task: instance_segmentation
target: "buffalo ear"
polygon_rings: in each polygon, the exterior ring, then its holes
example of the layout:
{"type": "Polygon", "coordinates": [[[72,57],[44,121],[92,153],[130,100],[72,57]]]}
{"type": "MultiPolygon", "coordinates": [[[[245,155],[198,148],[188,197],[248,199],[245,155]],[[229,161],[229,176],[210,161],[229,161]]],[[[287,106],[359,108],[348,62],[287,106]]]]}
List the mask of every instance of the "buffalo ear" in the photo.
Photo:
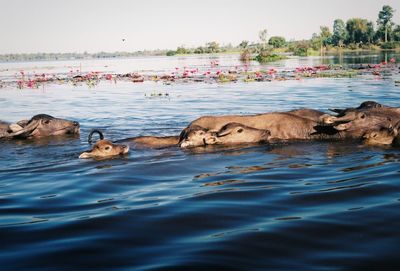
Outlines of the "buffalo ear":
{"type": "Polygon", "coordinates": [[[227,135],[231,133],[231,129],[226,127],[227,126],[222,127],[217,133],[217,137],[222,137],[227,135]]]}
{"type": "Polygon", "coordinates": [[[85,159],[92,158],[92,153],[90,152],[84,152],[79,155],[79,159],[85,159]]]}

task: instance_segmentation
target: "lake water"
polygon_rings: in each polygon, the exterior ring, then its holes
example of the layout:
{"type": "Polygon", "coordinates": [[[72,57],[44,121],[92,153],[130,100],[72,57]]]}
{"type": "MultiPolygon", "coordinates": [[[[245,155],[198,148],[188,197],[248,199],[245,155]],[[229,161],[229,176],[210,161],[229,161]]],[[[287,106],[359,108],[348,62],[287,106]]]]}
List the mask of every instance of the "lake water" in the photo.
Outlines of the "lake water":
{"type": "MultiPolygon", "coordinates": [[[[87,143],[88,132],[93,128],[101,128],[108,138],[114,140],[140,135],[176,135],[191,121],[202,115],[241,114],[289,110],[304,107],[324,110],[334,107],[353,107],[368,99],[392,106],[399,106],[400,90],[393,81],[398,79],[397,66],[389,77],[323,78],[295,81],[212,84],[198,83],[165,85],[161,83],[102,82],[94,88],[55,84],[33,89],[0,88],[0,119],[12,122],[41,113],[79,121],[81,125],[81,136],[74,138],[62,138],[33,141],[2,141],[0,151],[0,262],[2,270],[76,270],[80,269],[117,270],[399,270],[400,226],[400,149],[367,147],[357,142],[306,142],[224,148],[198,148],[194,150],[182,150],[176,147],[164,149],[133,149],[126,157],[100,161],[78,159],[79,154],[90,147],[87,143]],[[170,95],[152,97],[151,93],[166,93],[170,95]]],[[[211,60],[218,60],[221,67],[242,65],[234,54],[212,57],[158,57],[123,59],[20,63],[0,63],[0,78],[11,78],[22,69],[28,72],[68,73],[71,68],[87,71],[95,70],[117,72],[163,72],[186,66],[207,69],[211,60]]],[[[264,67],[284,68],[325,63],[378,63],[385,59],[382,54],[318,58],[293,58],[264,67]]],[[[257,63],[251,63],[251,68],[258,69],[257,63]]]]}

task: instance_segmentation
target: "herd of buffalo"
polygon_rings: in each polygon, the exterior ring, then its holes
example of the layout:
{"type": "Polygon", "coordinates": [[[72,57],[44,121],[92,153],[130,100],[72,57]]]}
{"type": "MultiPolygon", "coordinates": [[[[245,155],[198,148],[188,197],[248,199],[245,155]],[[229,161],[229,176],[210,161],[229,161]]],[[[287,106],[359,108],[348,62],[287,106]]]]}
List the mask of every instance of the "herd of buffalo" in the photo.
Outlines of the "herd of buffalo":
{"type": "MultiPolygon", "coordinates": [[[[330,109],[334,115],[311,109],[300,109],[284,112],[276,112],[251,115],[238,115],[204,116],[193,121],[177,136],[142,136],[125,139],[113,142],[105,139],[101,131],[93,130],[89,135],[89,142],[91,142],[93,134],[98,133],[100,138],[91,149],[80,154],[79,158],[95,158],[110,157],[129,153],[129,145],[154,148],[177,146],[184,148],[196,147],[208,145],[225,145],[255,143],[267,143],[292,140],[326,140],[333,139],[338,140],[353,139],[362,141],[369,145],[383,145],[400,146],[400,108],[386,106],[373,101],[365,101],[355,108],[337,109],[330,109]]],[[[28,120],[23,120],[12,124],[0,121],[0,138],[9,140],[16,139],[33,139],[42,137],[57,136],[69,134],[79,134],[80,126],[78,122],[57,118],[44,114],[39,114],[28,120]]]]}

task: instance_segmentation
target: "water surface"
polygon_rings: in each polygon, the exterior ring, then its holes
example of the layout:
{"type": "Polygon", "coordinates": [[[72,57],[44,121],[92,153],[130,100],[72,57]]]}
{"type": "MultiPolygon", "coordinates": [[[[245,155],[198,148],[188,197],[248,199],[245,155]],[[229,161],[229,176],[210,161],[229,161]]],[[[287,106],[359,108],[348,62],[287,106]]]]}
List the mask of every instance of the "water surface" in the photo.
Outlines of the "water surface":
{"type": "MultiPolygon", "coordinates": [[[[176,135],[191,121],[202,115],[239,114],[279,111],[308,107],[325,111],[329,108],[356,106],[364,100],[374,100],[388,105],[399,106],[400,90],[394,83],[397,73],[388,78],[372,77],[337,79],[325,78],[296,81],[213,84],[202,83],[165,85],[148,81],[143,84],[102,82],[96,87],[61,85],[51,85],[38,89],[0,89],[0,115],[2,120],[15,121],[43,113],[79,121],[82,127],[80,136],[32,141],[18,141],[0,142],[0,262],[4,270],[69,270],[73,269],[154,270],[382,270],[398,270],[400,263],[398,259],[400,221],[398,212],[400,205],[399,149],[366,147],[356,142],[304,142],[224,148],[210,147],[186,150],[176,148],[158,149],[133,149],[126,157],[100,161],[77,159],[79,153],[90,147],[85,140],[91,128],[101,128],[109,139],[115,140],[138,135],[176,135]],[[152,97],[153,92],[170,94],[168,96],[152,97]]],[[[187,58],[111,60],[89,61],[81,64],[85,67],[108,66],[112,71],[127,72],[138,70],[168,70],[187,65],[208,67],[211,58],[187,58]]],[[[312,65],[334,61],[334,57],[290,59],[285,62],[270,64],[266,67],[312,65]]],[[[72,61],[52,63],[2,63],[1,67],[19,68],[32,66],[55,67],[60,72],[68,72],[68,65],[79,65],[72,61]]],[[[241,65],[234,56],[220,56],[221,66],[241,65]]],[[[383,60],[381,56],[363,61],[363,56],[356,62],[377,63],[383,60]]],[[[353,55],[346,58],[352,64],[353,55]]]]}

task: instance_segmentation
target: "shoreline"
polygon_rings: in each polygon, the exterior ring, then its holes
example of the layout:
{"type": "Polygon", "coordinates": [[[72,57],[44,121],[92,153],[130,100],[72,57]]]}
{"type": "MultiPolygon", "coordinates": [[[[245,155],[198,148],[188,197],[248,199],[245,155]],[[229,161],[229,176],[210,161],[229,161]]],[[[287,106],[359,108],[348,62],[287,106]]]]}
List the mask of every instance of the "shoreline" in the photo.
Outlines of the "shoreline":
{"type": "MultiPolygon", "coordinates": [[[[85,54],[83,53],[38,53],[4,54],[0,54],[0,63],[9,63],[32,62],[55,61],[74,61],[85,60],[118,59],[144,58],[151,57],[163,57],[167,58],[182,57],[186,57],[203,56],[214,57],[222,55],[241,55],[241,50],[234,50],[215,53],[204,53],[176,54],[168,57],[166,54],[143,54],[129,53],[126,56],[120,55],[128,52],[104,52],[107,56],[102,56],[96,57],[94,56],[102,53],[97,53],[89,54],[89,56],[80,56],[85,54]],[[48,57],[32,59],[40,55],[56,55],[53,57],[48,57]],[[76,57],[61,57],[66,54],[76,54],[76,57]],[[8,57],[15,57],[18,59],[6,60],[4,59],[8,57]],[[23,55],[27,55],[29,57],[23,57],[23,55]]],[[[310,51],[310,55],[298,57],[310,57],[330,55],[346,53],[391,52],[400,52],[400,48],[390,49],[375,48],[365,49],[359,48],[355,49],[345,48],[341,49],[337,48],[327,50],[323,50],[323,53],[314,50],[310,51]]],[[[287,51],[283,47],[278,49],[274,49],[273,52],[280,55],[291,56],[296,56],[293,52],[287,51]]]]}

